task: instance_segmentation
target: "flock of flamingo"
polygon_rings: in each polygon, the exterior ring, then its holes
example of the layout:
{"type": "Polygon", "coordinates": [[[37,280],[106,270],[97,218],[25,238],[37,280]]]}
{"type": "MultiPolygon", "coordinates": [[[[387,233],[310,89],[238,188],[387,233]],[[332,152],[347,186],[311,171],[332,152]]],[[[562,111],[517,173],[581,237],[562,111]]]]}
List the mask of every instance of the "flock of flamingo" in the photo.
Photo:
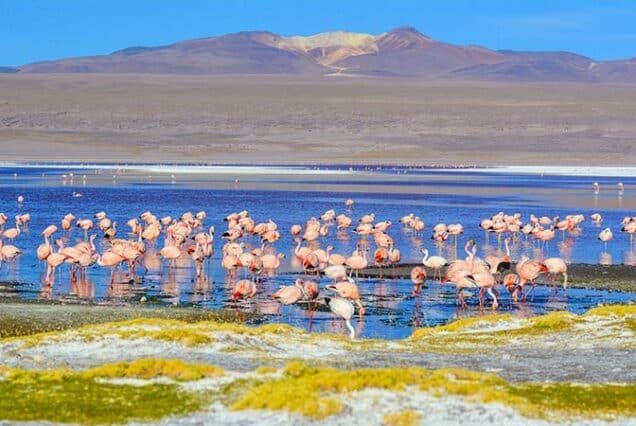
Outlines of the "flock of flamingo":
{"type": "MultiPolygon", "coordinates": [[[[126,270],[133,276],[149,248],[158,253],[168,271],[182,264],[181,260],[190,258],[200,278],[214,253],[215,229],[211,226],[204,230],[205,212],[187,212],[175,218],[168,216],[159,218],[149,211],[127,221],[128,238],[118,238],[117,225],[103,210],[89,218],[78,218],[70,213],[61,218],[59,224],[50,224],[41,233],[44,241],[36,249],[37,257],[46,266],[45,285],[54,286],[56,270],[63,265],[69,265],[71,277],[85,276],[87,269],[95,265],[111,269],[111,286],[115,270],[126,270]],[[74,227],[82,229],[84,240],[72,245],[66,245],[64,237],[51,241],[58,230],[69,231],[74,227]],[[100,253],[95,244],[97,231],[101,232],[105,248],[100,253]],[[163,234],[163,247],[154,249],[163,234]]],[[[524,224],[520,213],[509,215],[501,212],[481,221],[479,225],[484,232],[496,234],[500,250],[482,259],[477,256],[477,243],[471,239],[464,243],[465,258],[457,257],[457,242],[464,229],[461,224],[437,224],[432,229],[431,238],[440,250],[438,255],[430,255],[428,249],[422,249],[422,265],[414,267],[410,273],[414,296],[418,295],[430,272],[434,281],[455,284],[458,305],[465,306],[464,292],[471,289],[478,291],[479,305],[484,305],[486,293],[492,301],[492,309],[498,309],[498,285],[502,283],[516,301],[533,291],[536,279],[543,273],[549,276],[556,292],[558,275],[562,275],[562,286],[565,292],[568,283],[567,264],[563,258],[551,257],[534,260],[522,255],[512,270],[510,246],[523,238],[532,238],[540,248],[561,232],[577,236],[585,219],[583,215],[569,215],[564,218],[530,215],[524,224]],[[450,261],[441,255],[441,248],[450,237],[456,255],[450,261]]],[[[355,223],[351,216],[355,201],[345,200],[346,213],[337,214],[332,208],[318,217],[311,217],[303,224],[294,224],[289,230],[295,241],[292,263],[302,269],[305,277],[296,279],[294,285],[282,287],[271,296],[284,305],[323,301],[334,314],[343,318],[353,338],[354,332],[350,322],[356,306],[361,317],[365,312],[359,287],[359,273],[370,266],[378,266],[382,270],[400,265],[402,254],[387,231],[393,226],[391,220],[377,221],[374,213],[362,215],[355,223]],[[332,246],[321,248],[320,241],[328,236],[332,226],[341,232],[352,232],[359,237],[354,252],[347,255],[335,253],[332,246]],[[331,281],[323,287],[330,296],[320,298],[320,281],[323,276],[331,281]]],[[[285,254],[277,251],[275,245],[282,236],[274,220],[257,223],[245,209],[224,217],[227,226],[222,235],[223,244],[221,266],[226,270],[232,286],[232,300],[251,297],[259,291],[259,283],[279,269],[285,254]]],[[[24,252],[14,244],[31,219],[29,213],[15,215],[15,227],[7,229],[8,217],[0,212],[0,265],[13,262],[24,252]]],[[[400,218],[399,223],[407,231],[418,235],[425,231],[426,225],[422,219],[411,213],[400,218]]],[[[629,235],[631,245],[636,231],[636,216],[623,218],[621,231],[629,235]]],[[[598,239],[606,245],[614,236],[609,227],[598,233],[598,239]]],[[[599,227],[604,218],[596,212],[588,218],[599,227]]],[[[19,196],[18,203],[24,203],[24,196],[19,196]]]]}

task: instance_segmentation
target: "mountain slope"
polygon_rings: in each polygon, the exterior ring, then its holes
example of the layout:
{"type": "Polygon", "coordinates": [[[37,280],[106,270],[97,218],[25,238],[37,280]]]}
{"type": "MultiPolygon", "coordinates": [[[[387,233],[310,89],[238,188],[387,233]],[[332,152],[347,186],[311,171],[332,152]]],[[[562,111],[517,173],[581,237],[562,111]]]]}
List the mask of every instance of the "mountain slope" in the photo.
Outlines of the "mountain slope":
{"type": "Polygon", "coordinates": [[[472,46],[459,46],[438,42],[424,35],[409,27],[401,27],[379,36],[376,41],[377,51],[369,54],[346,58],[336,64],[350,72],[365,74],[414,76],[437,77],[458,68],[485,63],[496,63],[505,60],[504,55],[484,48],[472,46]]]}
{"type": "Polygon", "coordinates": [[[285,37],[266,31],[244,32],[179,42],[167,46],[147,47],[139,46],[126,48],[107,55],[72,58],[34,63],[21,66],[19,71],[25,73],[151,73],[174,74],[291,74],[314,75],[335,74],[396,76],[426,78],[457,78],[474,80],[528,81],[620,82],[636,83],[636,59],[601,62],[569,52],[522,52],[506,50],[495,51],[479,46],[461,46],[437,41],[410,27],[400,27],[379,35],[341,31],[321,33],[311,36],[295,36],[285,37]]]}
{"type": "Polygon", "coordinates": [[[303,74],[319,74],[324,70],[308,56],[274,47],[282,40],[279,36],[269,32],[245,32],[216,37],[192,40],[154,48],[137,47],[120,50],[109,55],[75,58],[35,63],[21,67],[22,72],[48,73],[67,72],[123,73],[205,74],[233,74],[237,73],[258,74],[275,74],[280,73],[303,74]]]}

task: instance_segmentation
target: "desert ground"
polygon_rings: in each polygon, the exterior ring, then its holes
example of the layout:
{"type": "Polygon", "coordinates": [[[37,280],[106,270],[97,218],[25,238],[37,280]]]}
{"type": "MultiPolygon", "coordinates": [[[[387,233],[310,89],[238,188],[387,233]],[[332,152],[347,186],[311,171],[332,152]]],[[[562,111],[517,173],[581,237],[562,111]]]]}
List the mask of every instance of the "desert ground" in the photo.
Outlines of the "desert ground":
{"type": "Polygon", "coordinates": [[[636,86],[471,83],[456,81],[424,81],[384,78],[260,76],[161,76],[139,75],[6,75],[0,75],[0,144],[3,161],[59,161],[314,164],[364,164],[578,165],[623,166],[636,164],[636,86]]]}

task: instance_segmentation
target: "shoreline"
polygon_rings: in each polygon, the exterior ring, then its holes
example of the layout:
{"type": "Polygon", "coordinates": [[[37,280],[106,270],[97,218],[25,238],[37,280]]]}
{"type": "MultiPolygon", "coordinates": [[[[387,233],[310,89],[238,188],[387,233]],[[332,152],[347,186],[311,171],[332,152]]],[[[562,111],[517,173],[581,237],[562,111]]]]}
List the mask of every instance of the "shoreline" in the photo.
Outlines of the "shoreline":
{"type": "Polygon", "coordinates": [[[1,161],[0,168],[15,169],[45,169],[108,170],[146,172],[159,173],[179,173],[192,175],[231,174],[247,175],[261,173],[278,175],[293,174],[303,175],[310,174],[340,174],[402,172],[406,174],[410,172],[431,172],[472,173],[481,174],[485,173],[508,174],[595,177],[636,177],[636,167],[612,166],[591,166],[587,167],[573,166],[520,165],[500,166],[453,164],[438,165],[406,164],[312,164],[308,163],[290,164],[210,163],[203,164],[191,163],[158,163],[154,162],[142,163],[130,163],[106,162],[102,163],[88,162],[59,162],[53,161],[45,163],[35,162],[1,161]]]}
{"type": "MultiPolygon", "coordinates": [[[[147,306],[142,303],[120,305],[116,304],[104,304],[96,302],[75,302],[52,300],[26,299],[11,297],[0,297],[0,339],[8,337],[51,331],[58,331],[85,325],[145,318],[155,318],[193,322],[210,320],[218,322],[257,324],[262,321],[260,315],[226,309],[210,309],[190,306],[178,307],[167,306],[163,307],[147,306]]],[[[617,292],[636,293],[636,267],[627,265],[615,265],[607,266],[587,264],[573,264],[568,266],[569,278],[567,287],[617,292]]],[[[411,268],[422,264],[410,263],[387,268],[370,267],[360,272],[359,276],[365,278],[379,278],[381,275],[388,279],[409,279],[411,268]]],[[[536,282],[537,286],[550,286],[544,275],[536,282]]],[[[559,275],[557,282],[559,292],[563,291],[560,284],[562,279],[559,275]]],[[[287,274],[302,275],[302,272],[286,272],[287,274]]],[[[440,285],[436,281],[425,285],[440,285]]],[[[506,290],[500,284],[501,292],[506,290]]]]}
{"type": "Polygon", "coordinates": [[[260,322],[258,315],[244,312],[238,312],[227,309],[206,309],[194,307],[160,307],[146,306],[142,304],[130,305],[109,305],[93,303],[71,303],[64,301],[29,299],[20,299],[4,297],[0,297],[0,339],[52,331],[59,331],[94,324],[149,318],[156,318],[168,320],[177,320],[192,323],[202,321],[213,321],[221,323],[241,323],[256,324],[260,322]]]}

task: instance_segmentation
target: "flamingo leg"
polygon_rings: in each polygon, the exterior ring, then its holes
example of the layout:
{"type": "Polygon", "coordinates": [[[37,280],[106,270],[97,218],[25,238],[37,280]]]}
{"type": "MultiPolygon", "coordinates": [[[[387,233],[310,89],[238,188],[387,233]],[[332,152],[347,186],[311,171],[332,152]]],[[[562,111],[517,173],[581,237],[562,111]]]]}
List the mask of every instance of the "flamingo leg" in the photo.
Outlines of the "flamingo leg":
{"type": "Polygon", "coordinates": [[[498,302],[497,298],[493,292],[493,289],[489,288],[488,287],[487,291],[492,298],[493,300],[492,309],[495,310],[498,308],[498,302]]]}

